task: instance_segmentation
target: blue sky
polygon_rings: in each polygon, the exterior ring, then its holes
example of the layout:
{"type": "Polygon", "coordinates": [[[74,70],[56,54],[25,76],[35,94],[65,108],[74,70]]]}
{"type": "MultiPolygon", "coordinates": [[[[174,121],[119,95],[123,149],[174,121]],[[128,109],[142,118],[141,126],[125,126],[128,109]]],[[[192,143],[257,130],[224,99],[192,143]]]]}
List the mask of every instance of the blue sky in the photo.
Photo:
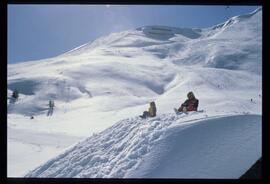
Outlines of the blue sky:
{"type": "Polygon", "coordinates": [[[251,12],[259,6],[231,6],[227,9],[226,6],[209,6],[165,5],[8,5],[8,63],[14,63],[33,60],[43,59],[56,56],[97,38],[108,34],[112,32],[116,32],[139,27],[146,25],[161,25],[177,27],[204,28],[212,26],[223,22],[233,16],[251,12]]]}

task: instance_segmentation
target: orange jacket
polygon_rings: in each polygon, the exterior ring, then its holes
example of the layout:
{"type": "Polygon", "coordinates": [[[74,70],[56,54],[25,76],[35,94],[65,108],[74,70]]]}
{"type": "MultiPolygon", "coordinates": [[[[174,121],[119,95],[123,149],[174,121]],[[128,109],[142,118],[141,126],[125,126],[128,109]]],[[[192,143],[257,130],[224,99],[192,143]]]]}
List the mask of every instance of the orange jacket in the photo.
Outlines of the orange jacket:
{"type": "Polygon", "coordinates": [[[186,107],[187,111],[197,111],[198,106],[199,102],[199,100],[195,98],[193,99],[187,99],[181,106],[181,107],[177,110],[181,112],[182,110],[183,112],[183,108],[186,107]]]}

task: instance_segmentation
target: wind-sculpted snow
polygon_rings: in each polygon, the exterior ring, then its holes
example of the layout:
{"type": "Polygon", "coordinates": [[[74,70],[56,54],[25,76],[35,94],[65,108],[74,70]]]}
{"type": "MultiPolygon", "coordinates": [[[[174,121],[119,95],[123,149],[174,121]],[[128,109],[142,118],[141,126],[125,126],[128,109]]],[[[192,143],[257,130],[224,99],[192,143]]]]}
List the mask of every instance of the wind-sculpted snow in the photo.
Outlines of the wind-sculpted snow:
{"type": "MultiPolygon", "coordinates": [[[[259,9],[251,13],[234,17],[223,23],[210,28],[200,29],[178,28],[162,26],[146,26],[131,30],[119,33],[113,33],[106,37],[103,37],[74,51],[74,54],[82,54],[99,52],[104,55],[111,56],[136,57],[139,55],[150,55],[158,57],[160,59],[165,59],[169,62],[179,65],[194,65],[194,64],[206,67],[221,68],[232,70],[246,70],[261,74],[261,68],[262,58],[261,54],[262,50],[262,11],[259,9]]],[[[73,51],[68,53],[72,56],[73,51]]]]}
{"type": "Polygon", "coordinates": [[[148,37],[160,40],[167,40],[173,37],[177,34],[179,34],[191,39],[195,39],[200,37],[201,36],[200,33],[201,30],[197,29],[183,28],[176,28],[164,26],[147,26],[143,27],[136,30],[142,30],[144,34],[148,37]]]}
{"type": "Polygon", "coordinates": [[[256,115],[245,115],[206,117],[208,114],[192,112],[187,115],[163,114],[159,116],[145,120],[137,118],[131,118],[120,121],[104,131],[96,135],[90,137],[27,174],[26,177],[76,177],[105,178],[109,177],[118,178],[153,178],[237,178],[246,171],[250,165],[260,157],[261,153],[261,127],[260,116],[256,115]]]}

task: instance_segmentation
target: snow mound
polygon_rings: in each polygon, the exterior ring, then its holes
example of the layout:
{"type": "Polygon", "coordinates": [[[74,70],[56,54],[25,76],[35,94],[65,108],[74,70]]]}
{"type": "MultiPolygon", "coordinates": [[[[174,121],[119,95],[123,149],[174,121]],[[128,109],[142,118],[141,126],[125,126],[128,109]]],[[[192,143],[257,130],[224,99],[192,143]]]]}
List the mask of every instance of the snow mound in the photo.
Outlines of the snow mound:
{"type": "Polygon", "coordinates": [[[211,178],[238,178],[261,156],[261,116],[257,115],[241,115],[209,117],[204,113],[191,112],[187,115],[163,114],[154,118],[143,120],[136,118],[131,118],[120,121],[104,131],[88,138],[37,168],[27,174],[26,177],[65,177],[122,178],[211,178]]]}

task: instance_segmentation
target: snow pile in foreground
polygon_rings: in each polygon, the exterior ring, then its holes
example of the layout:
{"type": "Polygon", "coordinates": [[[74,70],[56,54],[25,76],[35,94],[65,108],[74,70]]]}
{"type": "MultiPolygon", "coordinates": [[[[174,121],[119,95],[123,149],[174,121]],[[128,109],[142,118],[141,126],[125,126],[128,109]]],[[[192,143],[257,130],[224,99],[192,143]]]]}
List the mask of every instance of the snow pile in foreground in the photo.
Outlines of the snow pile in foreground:
{"type": "Polygon", "coordinates": [[[26,177],[90,177],[105,178],[109,177],[116,178],[214,178],[239,178],[261,155],[261,116],[257,115],[238,115],[209,117],[204,113],[196,113],[194,112],[187,115],[163,114],[152,119],[142,120],[138,118],[131,118],[120,121],[99,134],[92,136],[81,142],[27,174],[26,177]]]}

